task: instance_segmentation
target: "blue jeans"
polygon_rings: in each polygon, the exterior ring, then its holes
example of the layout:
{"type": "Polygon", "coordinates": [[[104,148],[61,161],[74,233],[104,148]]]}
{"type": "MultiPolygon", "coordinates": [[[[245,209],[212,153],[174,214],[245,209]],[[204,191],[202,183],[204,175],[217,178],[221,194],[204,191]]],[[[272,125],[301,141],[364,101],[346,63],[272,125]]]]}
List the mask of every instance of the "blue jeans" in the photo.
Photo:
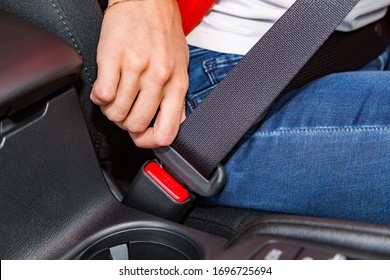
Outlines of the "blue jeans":
{"type": "MultiPolygon", "coordinates": [[[[297,90],[292,91],[283,96],[274,104],[264,121],[249,131],[231,153],[225,163],[225,167],[228,173],[227,185],[219,195],[205,200],[209,203],[234,207],[247,208],[277,212],[347,219],[386,224],[390,224],[390,72],[384,70],[389,58],[389,51],[387,51],[359,71],[334,74],[319,79],[297,90]]],[[[207,95],[242,58],[238,55],[224,54],[190,47],[190,85],[187,97],[186,113],[190,114],[202,101],[207,95]]]]}

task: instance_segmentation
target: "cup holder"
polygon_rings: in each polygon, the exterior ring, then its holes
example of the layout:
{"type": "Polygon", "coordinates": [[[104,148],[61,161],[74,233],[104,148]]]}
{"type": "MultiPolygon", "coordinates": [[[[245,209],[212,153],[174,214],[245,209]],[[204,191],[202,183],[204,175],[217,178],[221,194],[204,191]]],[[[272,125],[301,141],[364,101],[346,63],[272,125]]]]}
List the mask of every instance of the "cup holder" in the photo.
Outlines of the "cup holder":
{"type": "Polygon", "coordinates": [[[191,260],[202,259],[202,253],[199,246],[192,240],[181,234],[169,230],[161,229],[152,229],[134,229],[113,234],[97,242],[92,246],[82,255],[81,259],[100,260],[191,260]]]}

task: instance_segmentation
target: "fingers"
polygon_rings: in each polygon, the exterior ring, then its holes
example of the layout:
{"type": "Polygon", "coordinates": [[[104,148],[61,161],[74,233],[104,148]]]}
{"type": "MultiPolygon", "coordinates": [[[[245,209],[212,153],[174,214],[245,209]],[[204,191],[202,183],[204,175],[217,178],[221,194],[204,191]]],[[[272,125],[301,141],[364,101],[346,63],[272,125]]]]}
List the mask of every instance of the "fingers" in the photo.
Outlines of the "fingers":
{"type": "MultiPolygon", "coordinates": [[[[170,145],[176,137],[180,124],[185,118],[185,97],[188,87],[188,73],[183,69],[174,71],[170,74],[156,77],[156,71],[152,69],[142,72],[124,71],[119,75],[115,75],[111,74],[111,79],[104,84],[107,90],[102,90],[99,83],[95,86],[91,96],[92,101],[96,103],[99,102],[102,111],[110,120],[114,122],[123,129],[127,130],[137,146],[144,148],[153,148],[170,145]],[[148,127],[158,112],[153,128],[148,127]],[[115,81],[120,84],[115,86],[115,81]]],[[[106,74],[102,70],[101,75],[106,74]]]]}
{"type": "Polygon", "coordinates": [[[139,93],[138,97],[131,110],[129,114],[123,124],[124,129],[128,130],[129,132],[138,133],[145,131],[154,118],[162,100],[162,96],[160,96],[159,91],[152,92],[150,91],[144,90],[139,93]]]}
{"type": "Polygon", "coordinates": [[[129,132],[135,144],[144,148],[155,148],[172,144],[178,132],[180,125],[185,120],[185,105],[184,98],[188,85],[186,79],[183,81],[169,83],[164,89],[165,92],[164,97],[160,104],[160,108],[155,121],[153,127],[148,128],[142,132],[129,132]]]}
{"type": "MultiPolygon", "coordinates": [[[[140,133],[135,133],[129,132],[130,135],[134,142],[137,146],[150,149],[165,146],[169,146],[174,140],[178,132],[180,124],[183,118],[184,114],[184,102],[180,105],[175,102],[171,104],[177,104],[173,110],[171,105],[167,106],[162,105],[162,109],[160,109],[153,127],[149,127],[144,131],[140,133]],[[176,108],[180,108],[179,110],[176,108]]],[[[170,103],[167,100],[166,103],[170,103]]]]}
{"type": "Polygon", "coordinates": [[[93,87],[90,97],[91,101],[97,105],[105,105],[111,102],[115,99],[118,85],[120,78],[120,68],[118,63],[116,59],[110,60],[111,59],[106,59],[99,68],[97,79],[93,87]]]}
{"type": "Polygon", "coordinates": [[[135,100],[139,91],[138,79],[138,75],[134,74],[122,73],[121,77],[117,91],[113,94],[114,98],[110,102],[105,104],[100,107],[104,115],[106,115],[108,119],[116,123],[122,123],[126,119],[135,100]]]}
{"type": "MultiPolygon", "coordinates": [[[[185,97],[188,87],[188,77],[187,72],[183,69],[170,71],[168,75],[163,75],[151,67],[148,71],[124,71],[119,75],[110,75],[116,78],[107,81],[105,85],[108,90],[104,91],[99,91],[99,84],[95,86],[91,99],[95,102],[100,102],[102,111],[110,120],[114,122],[120,127],[128,131],[133,139],[136,145],[143,148],[153,148],[170,145],[174,139],[178,131],[181,122],[185,120],[184,103],[185,97]],[[158,110],[159,111],[153,128],[148,128],[158,110]],[[115,81],[119,78],[119,85],[115,85],[115,81]]],[[[101,71],[101,76],[107,72],[101,71]]]]}

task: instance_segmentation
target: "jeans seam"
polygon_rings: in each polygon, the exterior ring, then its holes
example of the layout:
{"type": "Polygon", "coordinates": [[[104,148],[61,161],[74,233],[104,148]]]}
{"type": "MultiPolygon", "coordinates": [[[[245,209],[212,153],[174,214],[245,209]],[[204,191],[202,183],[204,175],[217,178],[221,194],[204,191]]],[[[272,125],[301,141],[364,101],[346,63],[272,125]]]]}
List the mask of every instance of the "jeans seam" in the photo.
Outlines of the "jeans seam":
{"type": "MultiPolygon", "coordinates": [[[[192,104],[193,102],[194,104],[195,100],[199,100],[199,96],[200,96],[206,92],[208,92],[212,90],[217,86],[215,85],[213,85],[210,87],[195,93],[191,92],[192,93],[187,93],[186,98],[185,98],[187,103],[192,105],[190,107],[194,110],[195,110],[197,106],[193,107],[192,104]]],[[[200,102],[195,102],[200,104],[208,95],[207,93],[204,98],[202,98],[200,102]]]]}
{"type": "Polygon", "coordinates": [[[215,74],[215,69],[220,68],[226,67],[230,67],[231,65],[235,65],[232,67],[234,67],[238,64],[241,59],[242,58],[226,59],[221,59],[220,61],[216,61],[218,60],[214,58],[206,60],[203,63],[203,68],[206,74],[208,75],[209,79],[213,85],[215,85],[219,83],[218,75],[215,74]]]}
{"type": "Polygon", "coordinates": [[[196,108],[192,108],[195,106],[192,105],[192,101],[187,99],[186,98],[186,103],[192,113],[195,109],[196,108]]]}
{"type": "Polygon", "coordinates": [[[214,73],[213,68],[209,68],[207,64],[208,64],[209,60],[203,62],[203,67],[204,71],[207,75],[209,79],[212,84],[212,85],[216,85],[218,84],[218,80],[213,76],[215,76],[214,73]]]}
{"type": "Polygon", "coordinates": [[[84,63],[84,69],[86,72],[88,79],[90,83],[91,89],[93,85],[93,82],[88,68],[85,64],[85,60],[81,51],[76,41],[75,37],[68,26],[65,20],[65,14],[63,17],[60,10],[53,1],[54,0],[49,0],[55,10],[61,21],[64,26],[65,29],[69,35],[74,47],[80,56],[84,63]]]}
{"type": "Polygon", "coordinates": [[[219,67],[224,67],[233,65],[236,66],[241,59],[242,58],[237,58],[235,59],[227,59],[221,60],[218,62],[217,63],[216,59],[206,60],[204,63],[204,65],[208,71],[209,69],[210,71],[219,67]]]}
{"type": "Polygon", "coordinates": [[[390,126],[384,126],[382,127],[377,126],[373,127],[345,127],[341,128],[331,127],[306,128],[294,129],[284,129],[276,130],[262,131],[258,131],[253,134],[257,135],[261,134],[265,135],[276,134],[299,133],[323,132],[353,132],[374,131],[383,131],[390,130],[390,126]]]}

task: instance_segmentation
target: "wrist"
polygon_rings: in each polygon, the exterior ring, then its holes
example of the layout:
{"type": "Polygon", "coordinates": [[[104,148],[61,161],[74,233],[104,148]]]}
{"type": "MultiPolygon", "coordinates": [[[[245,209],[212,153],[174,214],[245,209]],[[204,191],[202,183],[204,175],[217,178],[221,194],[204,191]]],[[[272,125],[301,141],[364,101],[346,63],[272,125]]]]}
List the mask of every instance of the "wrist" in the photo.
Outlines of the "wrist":
{"type": "Polygon", "coordinates": [[[104,14],[109,10],[115,6],[118,5],[126,3],[136,2],[145,1],[143,0],[109,0],[108,3],[107,7],[103,13],[104,14]]]}

